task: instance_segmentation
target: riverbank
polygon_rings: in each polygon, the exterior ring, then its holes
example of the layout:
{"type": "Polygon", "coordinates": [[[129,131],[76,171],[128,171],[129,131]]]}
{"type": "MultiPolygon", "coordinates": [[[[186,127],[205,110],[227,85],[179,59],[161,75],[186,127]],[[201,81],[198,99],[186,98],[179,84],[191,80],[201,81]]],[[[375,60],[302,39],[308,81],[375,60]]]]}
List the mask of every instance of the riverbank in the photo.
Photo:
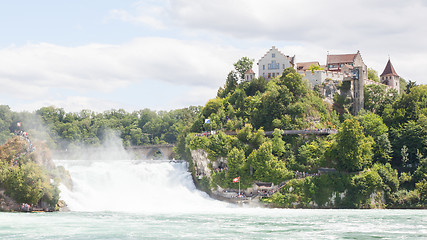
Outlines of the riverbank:
{"type": "MultiPolygon", "coordinates": [[[[20,204],[10,197],[5,194],[5,190],[4,189],[0,189],[0,212],[52,212],[56,210],[57,209],[46,206],[43,207],[39,206],[33,206],[29,204],[24,203],[20,204]]],[[[60,200],[57,205],[59,211],[68,211],[66,203],[64,201],[60,200]]]]}
{"type": "Polygon", "coordinates": [[[0,210],[1,212],[5,212],[18,211],[20,207],[20,205],[15,201],[11,198],[6,195],[5,196],[4,189],[0,189],[0,210]]]}

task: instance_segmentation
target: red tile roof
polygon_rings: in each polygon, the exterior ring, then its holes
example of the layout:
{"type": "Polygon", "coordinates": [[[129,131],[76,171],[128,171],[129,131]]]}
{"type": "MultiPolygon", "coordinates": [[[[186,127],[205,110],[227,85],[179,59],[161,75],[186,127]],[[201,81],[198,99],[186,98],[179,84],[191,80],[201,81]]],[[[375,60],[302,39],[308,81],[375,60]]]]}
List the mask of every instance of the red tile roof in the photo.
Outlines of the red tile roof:
{"type": "Polygon", "coordinates": [[[297,70],[300,71],[304,71],[308,70],[310,66],[314,64],[314,65],[318,65],[318,66],[320,65],[319,62],[315,61],[316,62],[303,62],[297,63],[297,70]]]}
{"type": "Polygon", "coordinates": [[[253,70],[251,68],[247,70],[244,74],[255,74],[253,70]]]}
{"type": "Polygon", "coordinates": [[[389,59],[383,72],[380,76],[388,75],[399,76],[396,72],[392,64],[391,63],[390,59],[389,59]]]}
{"type": "Polygon", "coordinates": [[[338,55],[327,55],[327,64],[345,63],[351,63],[353,62],[355,57],[358,54],[342,54],[338,55]]]}

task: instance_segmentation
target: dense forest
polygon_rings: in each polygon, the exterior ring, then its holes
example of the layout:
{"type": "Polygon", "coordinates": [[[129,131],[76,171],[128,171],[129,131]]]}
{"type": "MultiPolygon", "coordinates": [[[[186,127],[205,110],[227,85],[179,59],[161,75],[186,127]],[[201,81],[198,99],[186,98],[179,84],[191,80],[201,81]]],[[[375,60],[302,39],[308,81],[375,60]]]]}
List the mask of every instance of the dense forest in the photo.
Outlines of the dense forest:
{"type": "MultiPolygon", "coordinates": [[[[206,191],[215,190],[218,186],[224,189],[237,189],[237,183],[233,183],[233,179],[239,176],[242,187],[251,187],[254,182],[271,182],[282,185],[286,183],[279,191],[262,200],[280,207],[324,207],[357,208],[385,207],[392,208],[406,207],[423,208],[427,206],[427,160],[426,156],[427,144],[427,86],[409,83],[400,95],[395,91],[389,91],[381,85],[365,85],[365,109],[356,116],[352,115],[350,100],[336,93],[331,103],[323,99],[318,87],[313,90],[293,68],[286,69],[281,76],[268,81],[262,77],[245,82],[238,67],[228,75],[224,87],[220,88],[216,98],[209,100],[200,112],[185,138],[185,144],[179,141],[178,148],[182,155],[191,158],[190,150],[204,149],[212,163],[221,157],[226,159],[226,166],[218,171],[213,171],[210,179],[203,176],[199,182],[206,191]],[[282,135],[283,130],[334,129],[339,130],[337,134],[328,136],[310,135],[282,135]],[[319,167],[336,170],[332,173],[318,176],[319,167]],[[199,132],[216,130],[215,134],[200,135],[199,132]],[[266,136],[265,131],[274,131],[271,136],[266,136]],[[297,178],[298,173],[311,177],[297,178]]],[[[235,66],[247,60],[241,59],[235,66]]]]}
{"type": "Polygon", "coordinates": [[[176,143],[179,133],[194,120],[196,114],[200,111],[200,107],[191,107],[169,111],[160,111],[158,112],[146,109],[129,113],[122,109],[116,110],[115,109],[99,113],[88,110],[83,110],[79,112],[65,112],[64,109],[51,106],[41,108],[32,113],[28,112],[13,112],[7,105],[0,105],[0,143],[6,142],[16,131],[23,130],[27,132],[29,136],[38,139],[45,140],[51,149],[71,149],[82,146],[98,146],[104,142],[112,132],[122,139],[123,146],[170,143],[172,144],[176,143]]]}

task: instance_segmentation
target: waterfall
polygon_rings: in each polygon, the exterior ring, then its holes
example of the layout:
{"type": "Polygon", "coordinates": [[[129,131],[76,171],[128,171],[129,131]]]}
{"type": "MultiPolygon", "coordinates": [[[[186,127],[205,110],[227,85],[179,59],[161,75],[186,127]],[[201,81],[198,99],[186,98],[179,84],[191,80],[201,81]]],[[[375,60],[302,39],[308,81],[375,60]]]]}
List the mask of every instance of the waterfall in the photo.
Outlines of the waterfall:
{"type": "Polygon", "coordinates": [[[131,160],[105,160],[101,161],[87,160],[57,160],[55,164],[64,166],[70,173],[73,183],[73,189],[69,190],[64,186],[60,186],[61,194],[61,199],[65,201],[71,211],[111,211],[134,212],[163,212],[167,213],[174,212],[186,212],[193,211],[197,212],[208,211],[212,211],[225,208],[228,204],[211,199],[207,194],[196,189],[190,174],[187,170],[187,162],[155,161],[131,160]]]}

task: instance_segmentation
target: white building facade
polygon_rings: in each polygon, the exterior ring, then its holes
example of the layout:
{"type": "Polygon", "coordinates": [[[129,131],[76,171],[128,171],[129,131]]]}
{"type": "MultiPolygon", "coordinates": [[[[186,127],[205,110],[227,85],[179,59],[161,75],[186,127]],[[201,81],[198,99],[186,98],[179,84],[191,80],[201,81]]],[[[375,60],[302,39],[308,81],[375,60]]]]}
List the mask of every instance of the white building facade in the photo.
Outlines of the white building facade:
{"type": "Polygon", "coordinates": [[[259,68],[259,77],[263,77],[267,79],[273,78],[279,76],[283,73],[284,69],[291,67],[295,68],[295,56],[291,57],[281,53],[274,45],[258,62],[257,64],[259,68]]]}
{"type": "Polygon", "coordinates": [[[313,87],[317,85],[322,84],[324,83],[326,79],[329,79],[336,82],[342,82],[344,78],[344,74],[340,72],[336,72],[321,70],[317,70],[311,71],[310,70],[303,72],[298,72],[302,75],[303,79],[305,79],[309,81],[313,87]]]}

